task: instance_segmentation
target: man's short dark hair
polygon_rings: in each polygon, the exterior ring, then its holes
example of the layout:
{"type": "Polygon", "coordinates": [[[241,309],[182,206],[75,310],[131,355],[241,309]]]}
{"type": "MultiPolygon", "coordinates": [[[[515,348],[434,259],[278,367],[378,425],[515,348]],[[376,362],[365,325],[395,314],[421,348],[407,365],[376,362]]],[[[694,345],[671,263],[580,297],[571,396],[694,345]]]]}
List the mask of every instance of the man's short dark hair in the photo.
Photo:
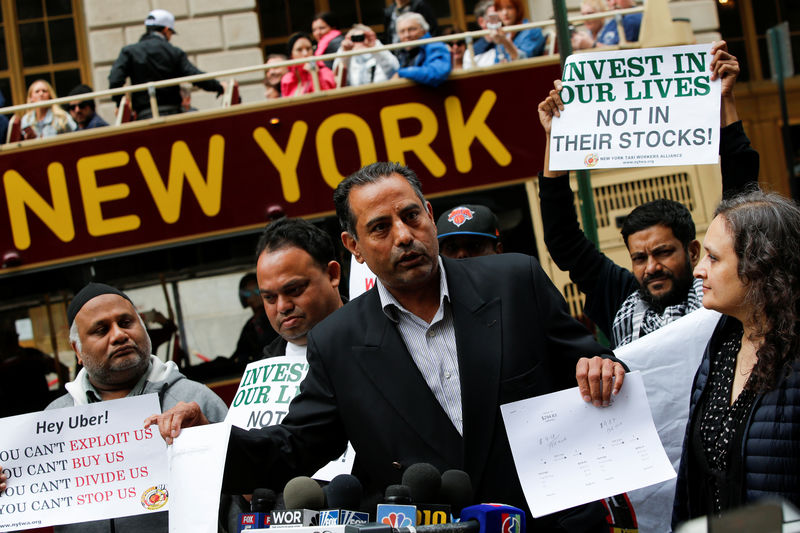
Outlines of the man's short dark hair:
{"type": "Polygon", "coordinates": [[[357,238],[354,218],[350,209],[349,195],[352,188],[376,182],[393,174],[398,174],[407,180],[424,205],[426,201],[422,192],[421,183],[413,170],[399,163],[391,162],[376,162],[360,169],[349,176],[338,185],[333,196],[337,214],[342,230],[357,238]]]}
{"type": "Polygon", "coordinates": [[[264,230],[258,242],[256,250],[256,261],[264,251],[274,251],[288,247],[297,247],[307,252],[322,269],[326,269],[330,261],[336,260],[335,249],[330,236],[326,232],[304,219],[300,218],[281,218],[269,224],[264,230]]]}
{"type": "MultiPolygon", "coordinates": [[[[70,90],[67,96],[75,96],[90,93],[94,91],[90,86],[83,84],[79,84],[70,90]]],[[[79,103],[82,105],[88,105],[92,111],[95,111],[95,102],[93,98],[89,98],[91,99],[84,100],[79,103]]]]}
{"type": "Polygon", "coordinates": [[[628,237],[634,233],[644,230],[657,225],[662,225],[671,229],[675,237],[686,247],[696,238],[695,225],[690,212],[683,204],[672,200],[664,199],[658,199],[639,206],[632,211],[624,220],[621,231],[626,247],[628,243],[628,237]]]}

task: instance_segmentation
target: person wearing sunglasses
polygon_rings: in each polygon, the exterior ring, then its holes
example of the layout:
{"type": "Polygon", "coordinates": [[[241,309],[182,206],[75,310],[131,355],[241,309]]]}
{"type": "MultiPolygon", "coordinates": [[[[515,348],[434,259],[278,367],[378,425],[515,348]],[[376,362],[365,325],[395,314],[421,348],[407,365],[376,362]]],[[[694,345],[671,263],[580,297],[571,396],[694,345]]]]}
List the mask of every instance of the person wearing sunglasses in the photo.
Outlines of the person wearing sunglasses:
{"type": "MultiPolygon", "coordinates": [[[[67,106],[69,113],[77,125],[79,130],[108,126],[108,123],[95,113],[95,103],[94,99],[88,99],[86,100],[79,100],[71,101],[67,106]]],[[[68,93],[68,96],[75,96],[94,92],[90,86],[83,84],[79,84],[68,93]]]]}

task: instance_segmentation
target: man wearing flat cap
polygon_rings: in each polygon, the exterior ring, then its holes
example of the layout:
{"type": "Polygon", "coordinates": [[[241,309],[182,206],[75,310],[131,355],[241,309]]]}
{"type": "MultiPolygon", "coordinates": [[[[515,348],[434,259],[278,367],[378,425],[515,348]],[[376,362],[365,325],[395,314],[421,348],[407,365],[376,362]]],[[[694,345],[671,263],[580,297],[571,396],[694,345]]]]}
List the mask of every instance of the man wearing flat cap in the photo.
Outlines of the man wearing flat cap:
{"type": "MultiPolygon", "coordinates": [[[[164,363],[151,353],[151,343],[142,321],[129,297],[119,289],[100,283],[89,283],[74,298],[66,311],[70,329],[70,342],[83,368],[72,382],[66,384],[67,394],[53,401],[46,409],[67,407],[157,392],[162,410],[167,410],[181,401],[198,403],[210,421],[217,422],[224,420],[227,410],[223,401],[208,388],[183,376],[173,362],[164,363]]],[[[168,532],[168,512],[157,513],[55,527],[57,532],[168,532]]]]}
{"type": "Polygon", "coordinates": [[[487,207],[482,205],[462,204],[446,211],[440,216],[437,222],[437,233],[441,256],[457,259],[469,257],[475,257],[502,253],[503,249],[496,215],[487,207]]]}

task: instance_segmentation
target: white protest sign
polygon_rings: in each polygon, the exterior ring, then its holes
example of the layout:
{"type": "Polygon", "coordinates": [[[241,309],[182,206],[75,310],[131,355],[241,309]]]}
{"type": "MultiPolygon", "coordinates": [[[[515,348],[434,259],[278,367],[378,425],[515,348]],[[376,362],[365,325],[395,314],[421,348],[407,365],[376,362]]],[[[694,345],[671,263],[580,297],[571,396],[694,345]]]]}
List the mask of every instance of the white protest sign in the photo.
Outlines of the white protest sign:
{"type": "MultiPolygon", "coordinates": [[[[236,394],[226,417],[226,422],[244,429],[258,428],[279,424],[288,412],[290,402],[299,392],[300,384],[308,372],[309,366],[304,356],[284,356],[264,359],[247,365],[236,394]]],[[[350,443],[342,456],[321,469],[312,478],[328,481],[337,475],[351,472],[356,455],[350,443]]]]}
{"type": "Polygon", "coordinates": [[[157,395],[149,394],[77,407],[50,410],[0,419],[0,465],[9,476],[6,490],[0,494],[0,531],[73,523],[163,511],[167,510],[168,493],[166,484],[168,477],[166,446],[156,427],[143,429],[143,421],[147,416],[161,411],[157,395]]]}
{"type": "Polygon", "coordinates": [[[349,296],[351,300],[355,298],[374,287],[376,279],[376,275],[370,270],[366,263],[359,263],[351,254],[349,284],[349,296]]]}
{"type": "Polygon", "coordinates": [[[719,80],[711,81],[709,67],[712,57],[709,53],[711,44],[576,54],[569,57],[564,65],[561,96],[566,108],[552,122],[550,153],[550,170],[590,169],[701,164],[716,164],[718,160],[721,84],[719,80]]]}

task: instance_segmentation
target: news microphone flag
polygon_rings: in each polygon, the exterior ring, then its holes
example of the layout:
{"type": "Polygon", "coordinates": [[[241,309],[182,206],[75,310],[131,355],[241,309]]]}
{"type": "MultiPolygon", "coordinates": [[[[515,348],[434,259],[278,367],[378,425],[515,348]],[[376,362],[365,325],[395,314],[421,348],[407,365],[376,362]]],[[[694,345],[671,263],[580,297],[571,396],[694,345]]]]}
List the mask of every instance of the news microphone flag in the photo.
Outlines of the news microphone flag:
{"type": "Polygon", "coordinates": [[[416,506],[412,505],[394,504],[378,504],[376,511],[376,521],[380,524],[391,526],[392,528],[409,527],[417,526],[416,519],[417,515],[416,506]]]}
{"type": "Polygon", "coordinates": [[[269,512],[251,512],[247,513],[240,513],[237,528],[237,533],[240,533],[245,530],[268,528],[270,527],[271,518],[269,512]]]}
{"type": "Polygon", "coordinates": [[[461,513],[461,522],[472,520],[477,521],[480,525],[479,533],[525,533],[526,529],[525,520],[525,513],[519,508],[501,504],[485,504],[474,505],[464,508],[461,513]]]}
{"type": "Polygon", "coordinates": [[[319,526],[344,525],[365,524],[369,522],[369,513],[340,509],[320,511],[319,520],[319,526]]]}

